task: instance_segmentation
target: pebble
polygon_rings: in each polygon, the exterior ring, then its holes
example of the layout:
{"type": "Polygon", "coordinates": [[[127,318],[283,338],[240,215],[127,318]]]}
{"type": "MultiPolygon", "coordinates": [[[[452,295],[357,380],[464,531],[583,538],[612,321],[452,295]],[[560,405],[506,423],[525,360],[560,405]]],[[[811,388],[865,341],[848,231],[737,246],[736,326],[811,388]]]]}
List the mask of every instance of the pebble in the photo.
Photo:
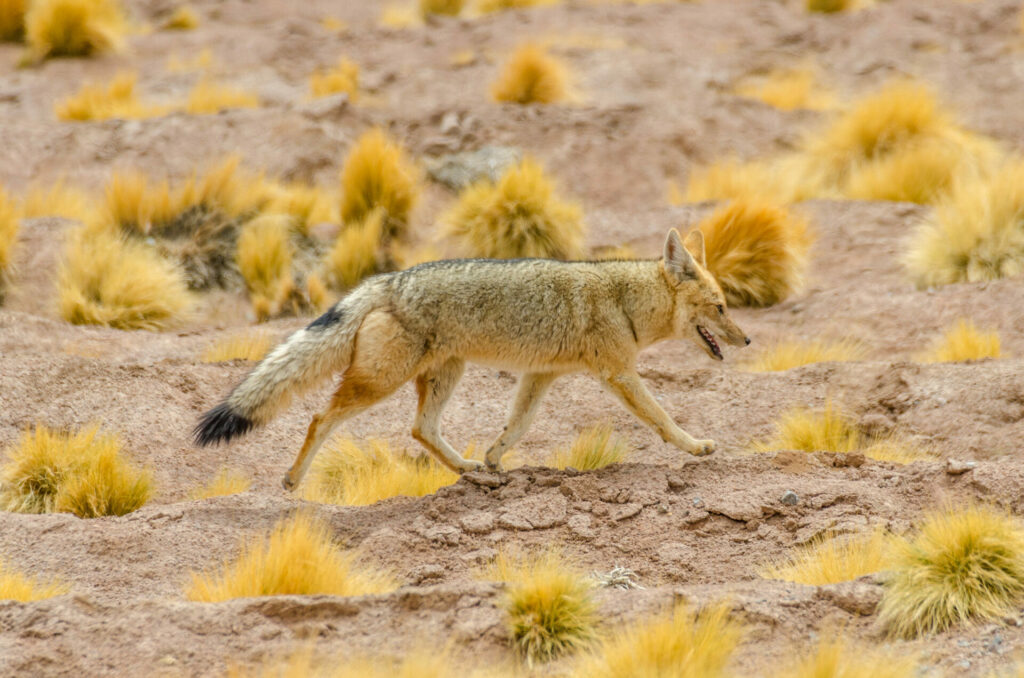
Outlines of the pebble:
{"type": "Polygon", "coordinates": [[[788,490],[781,496],[780,500],[782,504],[791,506],[795,505],[799,503],[799,497],[793,490],[788,490]]]}

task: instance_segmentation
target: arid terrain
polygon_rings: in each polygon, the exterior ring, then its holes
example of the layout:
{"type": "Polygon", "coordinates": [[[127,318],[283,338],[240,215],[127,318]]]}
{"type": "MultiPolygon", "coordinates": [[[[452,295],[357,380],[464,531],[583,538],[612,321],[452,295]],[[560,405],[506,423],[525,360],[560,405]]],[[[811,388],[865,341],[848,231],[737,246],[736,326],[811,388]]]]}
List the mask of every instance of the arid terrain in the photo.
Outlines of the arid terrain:
{"type": "MultiPolygon", "coordinates": [[[[423,498],[398,497],[360,507],[314,504],[281,490],[280,482],[328,390],[305,395],[267,427],[228,445],[197,449],[190,440],[193,426],[253,365],[247,362],[203,363],[199,356],[212,344],[256,325],[243,292],[208,293],[190,321],[166,332],[128,331],[68,324],[57,313],[55,282],[64,235],[76,222],[53,217],[23,221],[6,302],[0,308],[0,450],[36,424],[73,429],[93,423],[120,434],[131,457],[154,471],[156,494],[146,506],[126,516],[82,520],[71,515],[0,513],[0,557],[26,572],[62,577],[72,592],[34,603],[0,602],[0,676],[222,676],[229,664],[248,666],[314,644],[318,654],[399,656],[415,648],[450,645],[460,667],[500,664],[512,656],[500,606],[502,587],[476,575],[499,548],[559,545],[589,573],[629,567],[643,589],[600,589],[600,612],[608,628],[631,624],[678,601],[729,601],[747,631],[730,666],[735,676],[771,676],[792,656],[838,628],[868,643],[884,642],[872,610],[882,588],[876,577],[819,587],[762,579],[760,567],[825,534],[866,533],[877,527],[905,533],[926,510],[980,499],[1024,514],[1024,285],[1021,278],[917,290],[901,265],[908,236],[930,207],[893,201],[811,200],[797,205],[817,235],[804,290],[773,307],[731,311],[754,343],[714,363],[693,343],[667,341],[643,352],[638,370],[666,409],[687,432],[719,442],[714,456],[692,458],[660,440],[587,375],[559,379],[516,451],[521,467],[498,474],[478,472],[423,498]],[[243,537],[266,530],[302,506],[329,521],[338,542],[394,573],[404,585],[394,593],[364,597],[287,596],[204,603],[186,601],[188,574],[233,558],[243,537]],[[780,450],[753,454],[750,443],[770,437],[776,417],[794,405],[816,406],[840,401],[866,431],[901,434],[932,451],[936,459],[901,465],[848,456],[780,450]],[[868,349],[865,358],[762,373],[741,370],[743,355],[782,338],[855,338],[868,349]],[[628,462],[587,473],[543,468],[549,452],[600,421],[608,421],[637,448],[628,462]],[[961,316],[1000,331],[1004,358],[963,363],[922,364],[913,358],[961,316]],[[190,501],[187,494],[227,465],[253,478],[252,489],[232,496],[190,501]]],[[[730,156],[747,159],[788,151],[829,113],[779,110],[735,93],[733,85],[745,76],[813,58],[840,99],[851,99],[895,76],[911,75],[934,86],[967,128],[994,138],[1009,152],[1024,152],[1024,46],[1017,0],[895,0],[836,15],[809,14],[798,1],[737,0],[624,4],[579,1],[468,18],[435,18],[407,29],[382,26],[378,2],[197,1],[198,29],[132,35],[123,53],[19,67],[21,46],[0,43],[0,181],[11,196],[59,178],[97,195],[116,167],[179,178],[227,153],[239,153],[244,166],[278,178],[335,186],[345,152],[365,129],[383,125],[424,166],[443,154],[506,145],[540,159],[562,190],[583,205],[589,250],[628,244],[640,256],[657,257],[668,228],[693,226],[714,204],[669,204],[668,183],[683,184],[693,168],[730,156]],[[215,78],[258,93],[261,106],[199,116],[176,112],[143,120],[57,121],[53,106],[88,80],[107,81],[121,70],[135,70],[147,100],[180,100],[198,76],[168,68],[168,59],[189,60],[209,48],[215,78]],[[573,97],[567,104],[522,106],[494,103],[488,90],[505,55],[526,38],[544,42],[571,69],[573,97]],[[309,98],[308,74],[344,55],[360,65],[361,97],[309,98]],[[345,22],[341,32],[323,27],[324,16],[345,22]]],[[[912,641],[887,641],[899,654],[917,654],[927,676],[985,676],[1024,657],[1024,610],[998,624],[979,624],[912,641]]],[[[455,447],[486,446],[503,426],[518,376],[471,365],[444,415],[443,428],[455,447]]],[[[382,438],[408,450],[416,396],[411,384],[342,428],[353,439],[382,438]]],[[[438,240],[437,218],[454,199],[452,190],[427,179],[410,227],[417,242],[438,240]]],[[[161,0],[129,2],[132,19],[156,24],[174,6],[161,0]]],[[[277,341],[311,319],[275,319],[261,326],[277,341]]],[[[570,672],[571,657],[523,673],[540,676],[570,672]]]]}

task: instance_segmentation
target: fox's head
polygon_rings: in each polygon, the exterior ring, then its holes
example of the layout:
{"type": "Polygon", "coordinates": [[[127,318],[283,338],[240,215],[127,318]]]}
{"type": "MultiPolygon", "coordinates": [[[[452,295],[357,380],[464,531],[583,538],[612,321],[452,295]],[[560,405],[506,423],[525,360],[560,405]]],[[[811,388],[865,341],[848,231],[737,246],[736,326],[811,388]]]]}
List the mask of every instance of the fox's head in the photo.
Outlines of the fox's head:
{"type": "Polygon", "coordinates": [[[666,239],[663,256],[663,271],[671,287],[675,290],[676,300],[673,321],[673,337],[688,338],[706,351],[714,359],[723,361],[723,355],[716,339],[716,334],[730,345],[739,346],[749,345],[750,340],[728,315],[724,293],[715,279],[705,267],[705,250],[703,234],[700,230],[692,230],[683,241],[676,229],[671,229],[666,239]]]}

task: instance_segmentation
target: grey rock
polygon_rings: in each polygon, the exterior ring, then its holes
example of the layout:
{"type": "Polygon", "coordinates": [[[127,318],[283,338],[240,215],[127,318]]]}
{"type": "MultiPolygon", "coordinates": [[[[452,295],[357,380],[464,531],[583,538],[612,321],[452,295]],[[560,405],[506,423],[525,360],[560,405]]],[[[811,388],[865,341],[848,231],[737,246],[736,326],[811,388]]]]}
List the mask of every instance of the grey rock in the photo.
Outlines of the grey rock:
{"type": "Polygon", "coordinates": [[[481,180],[497,181],[508,167],[517,163],[521,158],[521,153],[517,148],[492,146],[485,146],[477,150],[447,154],[427,162],[427,173],[431,179],[456,191],[460,190],[481,180]]]}
{"type": "Polygon", "coordinates": [[[461,518],[460,523],[464,531],[473,534],[486,534],[492,531],[495,527],[495,518],[492,513],[481,511],[471,511],[461,518]]]}
{"type": "Polygon", "coordinates": [[[799,496],[795,492],[791,490],[787,490],[780,498],[780,502],[785,505],[793,506],[799,503],[799,496]]]}

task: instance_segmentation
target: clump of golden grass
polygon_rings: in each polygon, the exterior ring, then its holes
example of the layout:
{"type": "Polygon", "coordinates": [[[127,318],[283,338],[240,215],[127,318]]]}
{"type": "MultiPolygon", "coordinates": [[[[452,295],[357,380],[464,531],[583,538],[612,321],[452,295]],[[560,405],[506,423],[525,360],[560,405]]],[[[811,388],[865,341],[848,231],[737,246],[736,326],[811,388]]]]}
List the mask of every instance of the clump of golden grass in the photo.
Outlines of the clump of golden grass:
{"type": "Polygon", "coordinates": [[[828,13],[835,13],[852,9],[857,5],[857,0],[805,0],[806,9],[811,12],[828,13]]]}
{"type": "Polygon", "coordinates": [[[462,10],[465,4],[465,0],[419,0],[419,7],[421,15],[425,18],[431,15],[435,15],[458,16],[462,10]]]}
{"type": "Polygon", "coordinates": [[[359,564],[357,554],[337,549],[329,525],[304,512],[276,524],[268,536],[257,536],[246,541],[237,560],[223,565],[219,572],[193,573],[185,594],[189,600],[201,602],[218,602],[241,597],[320,594],[350,596],[383,593],[396,589],[398,585],[389,574],[359,564]]]}
{"type": "Polygon", "coordinates": [[[240,473],[227,468],[223,468],[205,485],[197,488],[188,494],[190,499],[199,500],[242,493],[248,490],[251,486],[251,479],[240,473]]]}
{"type": "Polygon", "coordinates": [[[499,77],[492,86],[492,96],[496,101],[523,104],[537,103],[548,104],[563,100],[566,96],[567,71],[562,62],[546,53],[541,46],[533,44],[526,44],[518,48],[504,66],[499,77]]]}
{"type": "Polygon", "coordinates": [[[930,215],[916,227],[904,261],[914,282],[919,288],[962,282],[977,282],[1024,274],[1024,162],[1018,161],[1006,165],[987,177],[973,175],[957,177],[948,196],[938,201],[930,215]]]}
{"type": "Polygon", "coordinates": [[[516,9],[523,9],[557,4],[559,0],[478,0],[475,10],[483,14],[491,13],[516,9]]]}
{"type": "Polygon", "coordinates": [[[605,423],[581,431],[570,447],[556,450],[550,460],[550,465],[556,468],[563,469],[570,467],[581,471],[594,470],[626,460],[632,453],[632,447],[627,439],[617,434],[611,425],[605,423]]]}
{"type": "Polygon", "coordinates": [[[556,195],[554,187],[540,164],[529,158],[524,158],[519,164],[509,168],[497,183],[479,182],[464,189],[457,203],[445,216],[446,234],[455,239],[467,255],[494,258],[543,257],[570,259],[580,256],[584,232],[582,211],[578,204],[564,201],[556,195]]]}
{"type": "Polygon", "coordinates": [[[898,201],[926,204],[934,202],[946,193],[959,173],[969,171],[975,164],[973,158],[962,149],[948,142],[931,140],[919,143],[907,144],[878,159],[853,165],[844,192],[846,196],[854,199],[898,201]]]}
{"type": "Polygon", "coordinates": [[[121,443],[117,436],[100,434],[95,426],[75,432],[56,432],[38,425],[35,430],[23,433],[18,442],[6,451],[7,462],[2,469],[2,485],[0,489],[0,506],[3,510],[26,513],[70,512],[82,518],[125,514],[136,510],[147,502],[152,492],[152,477],[149,472],[136,468],[122,454],[121,443]]]}
{"type": "Polygon", "coordinates": [[[374,210],[379,209],[384,212],[386,236],[391,237],[401,237],[406,231],[410,214],[418,194],[418,171],[408,158],[402,146],[393,140],[381,128],[374,128],[363,134],[356,142],[346,159],[341,174],[342,195],[340,209],[340,217],[344,223],[360,222],[367,218],[374,210]]]}
{"type": "Polygon", "coordinates": [[[258,361],[265,357],[271,346],[271,340],[267,334],[261,332],[252,334],[241,335],[220,340],[209,347],[202,355],[202,362],[207,363],[225,362],[235,360],[258,361]]]}
{"type": "Polygon", "coordinates": [[[784,412],[775,425],[775,434],[770,440],[754,443],[754,450],[760,452],[787,450],[810,452],[822,451],[840,453],[860,452],[872,459],[902,464],[934,458],[929,452],[895,436],[877,438],[865,435],[833,402],[828,401],[822,410],[796,407],[784,412]]]}
{"type": "Polygon", "coordinates": [[[827,535],[775,562],[771,562],[761,569],[759,573],[762,577],[817,586],[847,581],[886,569],[892,560],[893,536],[879,528],[865,535],[847,536],[827,535]]]}
{"type": "Polygon", "coordinates": [[[58,275],[58,298],[61,317],[74,324],[96,324],[121,329],[137,329],[158,330],[171,326],[185,314],[191,304],[191,298],[182,275],[174,265],[161,257],[150,247],[140,242],[128,241],[107,232],[86,233],[79,231],[70,235],[58,275]]]}
{"type": "Polygon", "coordinates": [[[311,92],[314,97],[322,97],[340,93],[347,93],[350,100],[354,101],[358,98],[359,70],[358,65],[343,57],[335,66],[327,69],[314,71],[310,77],[310,84],[311,92]]]}
{"type": "Polygon", "coordinates": [[[71,588],[55,578],[47,582],[24,574],[14,569],[8,564],[0,559],[0,600],[12,600],[20,602],[30,602],[54,597],[68,592],[71,588]]]}
{"type": "Polygon", "coordinates": [[[168,111],[166,107],[144,104],[139,98],[135,90],[137,73],[121,73],[114,78],[108,86],[87,82],[76,94],[61,101],[55,108],[58,119],[72,121],[103,120],[112,118],[133,119],[153,117],[162,115],[168,111]]]}
{"type": "Polygon", "coordinates": [[[16,205],[0,186],[0,305],[4,301],[7,277],[20,226],[20,215],[16,205]]]}
{"type": "Polygon", "coordinates": [[[1024,597],[1024,529],[1016,518],[998,509],[972,504],[964,509],[948,507],[927,516],[915,537],[898,542],[892,574],[879,607],[879,621],[892,636],[909,637],[942,631],[956,624],[996,619],[1018,608],[1024,597]]]}
{"type": "Polygon", "coordinates": [[[292,219],[292,227],[301,234],[308,236],[310,227],[319,223],[329,222],[332,218],[332,199],[323,188],[298,182],[289,183],[275,187],[274,195],[266,209],[268,213],[288,214],[292,219]]]}
{"type": "Polygon", "coordinates": [[[825,110],[832,107],[835,102],[833,94],[821,87],[815,70],[809,67],[771,71],[762,77],[752,78],[739,83],[735,91],[742,96],[755,99],[782,110],[825,110]]]}
{"type": "Polygon", "coordinates": [[[290,242],[288,222],[277,215],[264,215],[252,220],[243,227],[238,237],[237,250],[237,264],[258,315],[263,319],[275,314],[290,296],[295,288],[291,269],[292,259],[292,246],[290,242]]]}
{"type": "Polygon", "coordinates": [[[869,647],[855,646],[845,637],[829,633],[822,633],[817,647],[813,652],[803,653],[794,666],[777,674],[781,678],[915,678],[922,673],[915,659],[911,656],[898,656],[885,650],[869,647]]]}
{"type": "Polygon", "coordinates": [[[731,306],[769,306],[784,300],[801,286],[807,263],[807,254],[813,239],[805,219],[782,206],[761,200],[734,200],[702,220],[698,226],[704,235],[707,267],[720,284],[731,306]]]}
{"type": "Polygon", "coordinates": [[[24,36],[24,18],[26,6],[26,0],[0,0],[0,42],[5,42],[10,41],[15,42],[23,40],[24,36]]]}
{"type": "Polygon", "coordinates": [[[583,658],[577,665],[572,675],[579,678],[631,678],[637,676],[647,676],[663,678],[720,678],[726,675],[726,667],[742,636],[742,626],[729,618],[729,604],[717,604],[696,613],[679,603],[671,612],[626,627],[606,640],[593,654],[583,658]]]}
{"type": "Polygon", "coordinates": [[[381,270],[383,254],[381,245],[385,227],[384,222],[385,216],[383,210],[374,210],[361,220],[348,224],[337,238],[325,258],[325,274],[330,285],[336,289],[345,290],[355,286],[364,278],[381,270]]]}
{"type": "Polygon", "coordinates": [[[540,554],[529,556],[516,555],[504,550],[499,551],[494,561],[482,574],[485,578],[506,582],[508,586],[503,606],[508,616],[507,624],[515,648],[529,663],[546,661],[589,645],[596,638],[597,608],[592,596],[593,585],[585,576],[574,568],[561,551],[550,549],[540,554]]]}
{"type": "Polygon", "coordinates": [[[184,109],[186,113],[199,115],[204,114],[214,114],[226,109],[235,108],[257,108],[260,104],[259,99],[255,94],[217,82],[204,77],[200,79],[188,94],[184,109]]]}
{"type": "Polygon", "coordinates": [[[67,185],[64,179],[60,179],[49,186],[35,183],[29,187],[20,204],[20,208],[23,218],[36,218],[46,216],[57,216],[80,221],[87,221],[94,213],[96,208],[90,195],[76,187],[67,185]]]}
{"type": "Polygon", "coordinates": [[[421,24],[421,18],[414,4],[392,3],[384,6],[381,12],[379,21],[382,26],[395,29],[404,29],[421,24]]]}
{"type": "Polygon", "coordinates": [[[812,340],[791,340],[781,341],[765,348],[743,364],[744,369],[753,372],[783,371],[815,363],[826,362],[842,362],[859,360],[864,357],[866,351],[863,345],[855,340],[843,339],[834,341],[819,339],[812,340]]]}
{"type": "Polygon", "coordinates": [[[25,37],[31,56],[36,59],[65,56],[85,56],[120,49],[126,24],[120,4],[115,0],[31,0],[25,14],[25,37]]]}
{"type": "Polygon", "coordinates": [[[816,179],[809,175],[807,163],[797,156],[787,156],[775,162],[759,161],[742,162],[732,159],[716,162],[704,167],[698,167],[691,171],[685,191],[680,191],[673,183],[669,184],[669,202],[674,205],[711,200],[766,200],[782,204],[786,204],[808,198],[814,195],[818,188],[816,179]]]}
{"type": "Polygon", "coordinates": [[[385,440],[370,440],[362,443],[346,438],[333,440],[315,461],[305,495],[309,500],[346,505],[368,505],[393,496],[425,496],[455,482],[458,478],[457,474],[426,456],[413,457],[400,450],[393,450],[385,440]]]}
{"type": "Polygon", "coordinates": [[[934,341],[929,350],[918,357],[918,361],[927,363],[948,362],[960,362],[1000,357],[1000,338],[997,331],[982,331],[977,328],[972,320],[960,319],[938,339],[934,341]]]}
{"type": "Polygon", "coordinates": [[[200,22],[199,16],[195,9],[189,5],[185,4],[177,7],[171,14],[163,25],[164,28],[170,30],[193,30],[199,26],[200,22]]]}

